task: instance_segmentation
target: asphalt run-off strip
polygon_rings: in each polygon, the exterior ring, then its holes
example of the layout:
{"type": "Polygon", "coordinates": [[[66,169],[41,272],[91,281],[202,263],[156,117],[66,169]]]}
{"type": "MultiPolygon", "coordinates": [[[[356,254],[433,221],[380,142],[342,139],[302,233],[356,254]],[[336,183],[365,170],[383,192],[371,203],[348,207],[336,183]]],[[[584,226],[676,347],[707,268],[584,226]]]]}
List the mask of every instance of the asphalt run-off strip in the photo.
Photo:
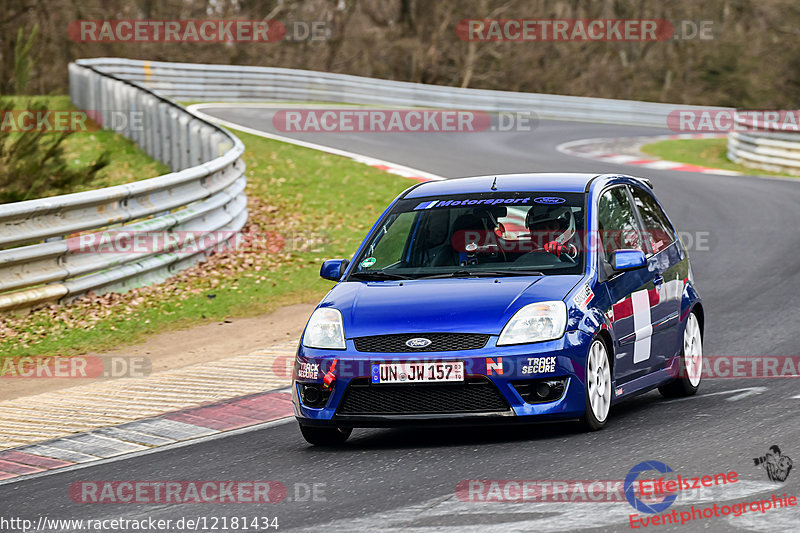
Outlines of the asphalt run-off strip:
{"type": "Polygon", "coordinates": [[[291,395],[286,389],[290,382],[295,345],[292,341],[247,354],[158,373],[142,378],[113,379],[0,402],[0,481],[109,458],[209,436],[287,417],[293,414],[291,395]]]}
{"type": "Polygon", "coordinates": [[[558,151],[569,155],[598,160],[610,163],[623,164],[659,170],[668,170],[736,176],[743,174],[739,172],[653,158],[639,152],[639,148],[643,145],[665,140],[725,138],[725,134],[675,134],[671,135],[648,136],[615,138],[599,138],[585,139],[563,143],[557,147],[558,151]]]}

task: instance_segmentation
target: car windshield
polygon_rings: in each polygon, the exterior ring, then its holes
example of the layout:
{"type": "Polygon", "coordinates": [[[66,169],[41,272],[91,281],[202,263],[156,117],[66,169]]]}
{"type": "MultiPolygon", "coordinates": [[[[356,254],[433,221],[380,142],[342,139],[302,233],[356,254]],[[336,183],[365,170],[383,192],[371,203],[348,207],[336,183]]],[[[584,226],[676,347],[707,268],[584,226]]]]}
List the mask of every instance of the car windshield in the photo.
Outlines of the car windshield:
{"type": "Polygon", "coordinates": [[[450,277],[579,274],[583,272],[584,256],[583,247],[578,245],[579,235],[584,233],[584,210],[585,194],[552,192],[492,192],[486,193],[407,199],[399,201],[374,232],[358,257],[349,279],[359,280],[409,279],[450,277]]]}

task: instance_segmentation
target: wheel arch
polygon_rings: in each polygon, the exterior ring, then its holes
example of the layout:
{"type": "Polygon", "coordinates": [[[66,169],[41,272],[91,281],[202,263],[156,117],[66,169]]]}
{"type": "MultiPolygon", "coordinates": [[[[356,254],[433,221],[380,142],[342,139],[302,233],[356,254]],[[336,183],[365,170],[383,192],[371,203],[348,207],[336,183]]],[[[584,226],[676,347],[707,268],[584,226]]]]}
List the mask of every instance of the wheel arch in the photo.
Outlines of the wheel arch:
{"type": "Polygon", "coordinates": [[[698,320],[700,330],[701,338],[704,337],[704,325],[705,319],[704,314],[704,310],[701,302],[697,301],[690,309],[690,312],[694,312],[698,320]]]}
{"type": "Polygon", "coordinates": [[[609,361],[612,380],[613,382],[614,378],[615,359],[614,352],[614,345],[612,337],[610,333],[607,329],[599,328],[594,337],[596,339],[600,339],[604,344],[609,355],[609,361]]]}

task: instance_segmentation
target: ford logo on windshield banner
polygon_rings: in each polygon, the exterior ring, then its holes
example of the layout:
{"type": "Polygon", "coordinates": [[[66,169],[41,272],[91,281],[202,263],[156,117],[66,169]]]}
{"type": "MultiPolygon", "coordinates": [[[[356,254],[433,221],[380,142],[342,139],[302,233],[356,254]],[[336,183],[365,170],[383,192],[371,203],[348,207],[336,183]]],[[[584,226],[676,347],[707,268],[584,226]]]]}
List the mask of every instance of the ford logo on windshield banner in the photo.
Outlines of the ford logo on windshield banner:
{"type": "Polygon", "coordinates": [[[560,204],[566,201],[564,198],[558,197],[539,197],[534,199],[534,203],[545,204],[560,204]]]}
{"type": "Polygon", "coordinates": [[[406,346],[413,348],[423,348],[429,346],[432,342],[431,340],[424,338],[412,338],[405,342],[406,346]]]}

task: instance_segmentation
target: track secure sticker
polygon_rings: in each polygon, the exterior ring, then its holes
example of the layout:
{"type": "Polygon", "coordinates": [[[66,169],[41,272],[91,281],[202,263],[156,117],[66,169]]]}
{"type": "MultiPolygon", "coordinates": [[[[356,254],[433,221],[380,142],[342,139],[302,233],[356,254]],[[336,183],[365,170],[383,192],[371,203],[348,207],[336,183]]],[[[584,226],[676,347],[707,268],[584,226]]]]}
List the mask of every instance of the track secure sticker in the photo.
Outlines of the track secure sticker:
{"type": "Polygon", "coordinates": [[[376,258],[372,257],[368,257],[361,262],[360,266],[363,268],[368,268],[372,266],[377,262],[376,258]]]}
{"type": "Polygon", "coordinates": [[[594,296],[593,292],[588,284],[585,284],[575,295],[573,298],[573,302],[581,309],[585,309],[592,300],[594,296]]]}
{"type": "Polygon", "coordinates": [[[311,379],[318,379],[319,373],[319,363],[311,363],[301,362],[300,367],[298,373],[298,378],[311,379]]]}
{"type": "Polygon", "coordinates": [[[527,358],[527,365],[522,367],[522,374],[533,374],[550,373],[555,372],[556,359],[555,355],[550,357],[532,358],[527,358]]]}

